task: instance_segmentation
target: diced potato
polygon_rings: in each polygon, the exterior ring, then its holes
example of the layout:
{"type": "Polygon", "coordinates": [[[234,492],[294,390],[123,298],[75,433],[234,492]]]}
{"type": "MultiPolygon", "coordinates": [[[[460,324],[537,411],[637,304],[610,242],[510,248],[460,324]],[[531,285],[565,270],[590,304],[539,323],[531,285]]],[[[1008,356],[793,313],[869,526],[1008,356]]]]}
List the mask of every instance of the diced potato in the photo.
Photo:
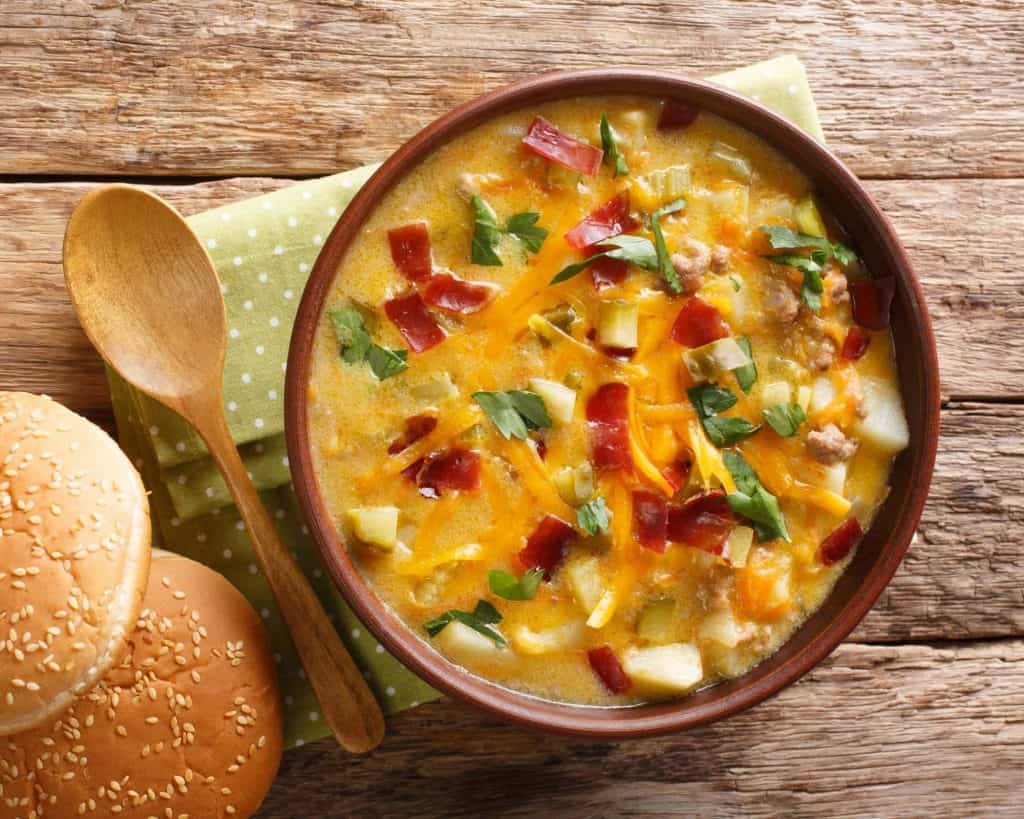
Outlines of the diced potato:
{"type": "Polygon", "coordinates": [[[726,337],[683,352],[683,356],[687,369],[695,381],[709,380],[720,374],[751,364],[750,359],[733,337],[726,337]]]}
{"type": "Polygon", "coordinates": [[[574,598],[583,611],[589,615],[595,610],[605,590],[600,571],[600,560],[595,556],[589,555],[572,560],[565,566],[564,573],[567,581],[574,598]]]}
{"type": "Polygon", "coordinates": [[[412,387],[410,391],[414,397],[420,400],[432,402],[440,401],[458,394],[458,390],[452,381],[450,374],[445,371],[432,376],[430,380],[412,387]]]}
{"type": "Polygon", "coordinates": [[[491,640],[473,629],[458,621],[451,621],[433,640],[436,646],[449,658],[458,662],[465,662],[500,659],[503,655],[510,655],[507,649],[500,648],[491,640]]]}
{"type": "Polygon", "coordinates": [[[788,382],[780,381],[765,384],[762,390],[762,405],[768,407],[780,404],[789,405],[791,400],[791,388],[788,382]]]}
{"type": "Polygon", "coordinates": [[[700,683],[703,678],[703,671],[700,653],[696,645],[685,643],[676,643],[667,645],[628,649],[622,656],[622,665],[628,676],[636,682],[675,692],[685,692],[700,683]]]}
{"type": "Polygon", "coordinates": [[[874,378],[863,378],[862,383],[866,413],[866,417],[858,421],[854,428],[854,432],[862,441],[885,453],[894,454],[905,448],[909,443],[909,430],[900,394],[896,386],[874,378]]]}
{"type": "Polygon", "coordinates": [[[687,194],[691,187],[691,177],[689,165],[675,165],[666,168],[653,171],[633,180],[630,189],[632,204],[646,211],[652,211],[687,194]]]}
{"type": "Polygon", "coordinates": [[[546,162],[546,181],[549,188],[569,189],[575,187],[582,178],[581,174],[555,162],[546,162]]]}
{"type": "Polygon", "coordinates": [[[799,387],[797,394],[797,403],[804,409],[805,413],[809,408],[812,397],[812,387],[804,385],[799,387]]]}
{"type": "Polygon", "coordinates": [[[573,621],[560,626],[536,631],[524,625],[519,626],[514,629],[511,636],[514,647],[523,654],[535,655],[575,649],[582,645],[586,631],[583,621],[573,621]]]}
{"type": "Polygon", "coordinates": [[[579,506],[590,500],[594,496],[595,488],[593,469],[588,461],[576,467],[564,467],[556,472],[553,476],[553,481],[560,497],[568,504],[574,506],[579,506]]]}
{"type": "Polygon", "coordinates": [[[752,528],[744,526],[736,526],[731,533],[723,548],[723,558],[728,561],[730,565],[736,568],[743,568],[746,564],[748,555],[753,542],[754,532],[752,528]]]}
{"type": "Polygon", "coordinates": [[[755,199],[756,204],[751,210],[750,225],[754,228],[768,224],[785,224],[794,218],[794,201],[786,196],[775,196],[773,197],[759,197],[755,199]]]}
{"type": "Polygon", "coordinates": [[[797,204],[794,211],[794,216],[798,227],[801,232],[814,236],[823,237],[827,236],[826,228],[820,214],[812,197],[807,196],[797,204]]]}
{"type": "Polygon", "coordinates": [[[703,197],[709,209],[717,216],[729,216],[735,218],[743,224],[746,224],[749,218],[749,202],[750,192],[748,185],[731,184],[718,190],[705,192],[703,197]]]}
{"type": "Polygon", "coordinates": [[[842,496],[844,493],[845,485],[848,469],[848,462],[840,462],[825,468],[824,473],[823,487],[833,493],[842,496]]]}
{"type": "Polygon", "coordinates": [[[835,389],[831,380],[824,376],[820,376],[813,382],[809,408],[811,412],[818,412],[823,410],[831,404],[835,398],[835,389]]]}
{"type": "Polygon", "coordinates": [[[398,515],[399,511],[396,507],[386,506],[378,507],[359,507],[348,509],[347,517],[355,535],[361,542],[379,547],[386,550],[393,550],[397,543],[398,515]]]}
{"type": "Polygon", "coordinates": [[[598,342],[603,346],[620,349],[636,349],[638,342],[639,308],[636,303],[622,300],[601,301],[599,308],[597,335],[598,342]]]}
{"type": "Polygon", "coordinates": [[[572,422],[577,395],[575,391],[566,386],[550,380],[538,378],[529,378],[529,388],[542,398],[550,416],[555,423],[568,424],[572,422]]]}
{"type": "Polygon", "coordinates": [[[640,638],[649,642],[662,644],[670,642],[676,638],[676,628],[677,622],[675,610],[675,601],[670,598],[650,602],[641,612],[638,618],[636,628],[637,634],[640,638]]]}
{"type": "Polygon", "coordinates": [[[711,145],[707,157],[721,170],[735,179],[742,181],[750,181],[752,174],[751,165],[747,157],[735,148],[724,143],[716,142],[711,145]]]}
{"type": "Polygon", "coordinates": [[[706,616],[701,624],[699,631],[699,637],[703,640],[716,642],[727,647],[734,647],[746,638],[746,631],[737,622],[731,610],[723,609],[711,613],[706,616]]]}

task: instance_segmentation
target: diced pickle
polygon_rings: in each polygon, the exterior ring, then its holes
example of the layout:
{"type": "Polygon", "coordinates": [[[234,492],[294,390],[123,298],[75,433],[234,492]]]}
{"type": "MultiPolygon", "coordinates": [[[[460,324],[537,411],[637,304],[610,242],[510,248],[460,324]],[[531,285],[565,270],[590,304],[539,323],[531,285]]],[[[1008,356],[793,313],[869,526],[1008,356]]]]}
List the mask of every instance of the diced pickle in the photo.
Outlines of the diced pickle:
{"type": "Polygon", "coordinates": [[[588,555],[570,561],[563,570],[570,589],[578,605],[588,614],[592,613],[604,593],[604,587],[600,572],[600,561],[596,556],[588,555]]]}
{"type": "Polygon", "coordinates": [[[764,407],[770,407],[778,404],[789,405],[791,397],[791,388],[788,382],[781,381],[765,384],[762,390],[761,402],[764,407]]]}
{"type": "Polygon", "coordinates": [[[579,506],[590,500],[593,496],[595,489],[593,469],[588,461],[576,467],[564,467],[556,472],[553,477],[554,484],[561,498],[568,504],[574,506],[579,506]]]}
{"type": "Polygon", "coordinates": [[[542,316],[549,322],[563,331],[568,333],[577,318],[577,314],[573,307],[567,303],[563,303],[542,313],[542,316]]]}
{"type": "Polygon", "coordinates": [[[751,364],[750,359],[733,337],[726,337],[684,352],[683,357],[688,370],[693,378],[697,381],[703,381],[712,379],[717,375],[751,364]]]}
{"type": "Polygon", "coordinates": [[[824,223],[812,197],[808,196],[797,204],[794,211],[794,216],[798,227],[801,232],[814,236],[823,237],[827,235],[824,223]]]}
{"type": "Polygon", "coordinates": [[[638,618],[636,627],[637,635],[642,639],[652,643],[662,644],[672,642],[676,637],[676,622],[675,601],[670,598],[650,602],[641,612],[638,618]]]}
{"type": "Polygon", "coordinates": [[[723,558],[727,560],[732,567],[741,568],[746,566],[747,558],[753,542],[754,531],[748,526],[736,526],[730,534],[723,548],[723,558]]]}
{"type": "Polygon", "coordinates": [[[748,158],[738,150],[724,143],[716,142],[710,147],[708,157],[723,171],[734,178],[741,181],[749,181],[752,176],[752,169],[748,158]]]}
{"type": "Polygon", "coordinates": [[[563,381],[566,386],[574,390],[579,390],[584,385],[584,373],[578,370],[571,370],[565,374],[563,381]]]}
{"type": "Polygon", "coordinates": [[[458,390],[452,381],[450,374],[445,371],[434,375],[424,383],[413,386],[410,391],[418,399],[430,402],[438,402],[458,394],[458,390]]]}
{"type": "Polygon", "coordinates": [[[689,193],[691,186],[691,173],[688,165],[676,165],[653,171],[633,180],[630,191],[632,204],[644,210],[652,211],[689,193]]]}
{"type": "Polygon", "coordinates": [[[541,397],[552,420],[561,424],[567,424],[572,423],[576,400],[576,392],[568,387],[546,379],[536,378],[529,378],[529,389],[541,397]]]}

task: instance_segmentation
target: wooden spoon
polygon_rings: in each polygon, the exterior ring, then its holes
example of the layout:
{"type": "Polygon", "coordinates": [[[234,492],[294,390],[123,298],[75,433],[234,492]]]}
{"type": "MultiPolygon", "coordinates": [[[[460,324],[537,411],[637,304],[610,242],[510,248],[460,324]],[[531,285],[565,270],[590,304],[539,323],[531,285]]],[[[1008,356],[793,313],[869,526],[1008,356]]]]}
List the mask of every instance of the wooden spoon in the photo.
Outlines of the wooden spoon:
{"type": "Polygon", "coordinates": [[[226,345],[226,314],[219,281],[207,252],[177,211],[152,193],[127,185],[108,185],[87,194],[72,215],[64,240],[64,272],[71,298],[85,333],[107,363],[137,388],[175,411],[196,428],[221,471],[246,525],[255,550],[331,731],[343,747],[354,753],[368,752],[383,739],[384,725],[381,709],[258,497],[229,432],[223,411],[222,382],[226,345]]]}

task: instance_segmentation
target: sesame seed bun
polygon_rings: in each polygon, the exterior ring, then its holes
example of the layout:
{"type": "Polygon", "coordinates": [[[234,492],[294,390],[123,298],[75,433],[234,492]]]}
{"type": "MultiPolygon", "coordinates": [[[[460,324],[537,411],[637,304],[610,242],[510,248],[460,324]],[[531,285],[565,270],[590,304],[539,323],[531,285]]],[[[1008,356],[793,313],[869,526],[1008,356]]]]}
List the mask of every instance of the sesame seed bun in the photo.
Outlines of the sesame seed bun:
{"type": "Polygon", "coordinates": [[[148,500],[139,475],[114,441],[99,428],[49,398],[22,393],[0,392],[0,735],[16,733],[41,724],[67,707],[76,694],[88,690],[114,665],[125,649],[125,635],[135,624],[148,576],[151,537],[148,500]]]}
{"type": "Polygon", "coordinates": [[[86,817],[249,817],[258,809],[276,773],[282,750],[282,719],[274,661],[260,619],[242,595],[217,572],[186,558],[155,550],[143,607],[129,641],[129,652],[94,689],[77,697],[69,708],[43,726],[16,736],[0,738],[0,819],[86,817]]]}

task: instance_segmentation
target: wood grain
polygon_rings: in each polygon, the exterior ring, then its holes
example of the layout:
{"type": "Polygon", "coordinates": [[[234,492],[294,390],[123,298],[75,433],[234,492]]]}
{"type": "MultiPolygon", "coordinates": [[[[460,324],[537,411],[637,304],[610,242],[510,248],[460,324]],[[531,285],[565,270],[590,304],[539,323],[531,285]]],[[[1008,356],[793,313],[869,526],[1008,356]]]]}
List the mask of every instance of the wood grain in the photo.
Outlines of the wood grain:
{"type": "Polygon", "coordinates": [[[297,804],[307,816],[508,816],[609,817],[632,816],[799,817],[882,816],[1019,816],[1024,782],[1018,774],[1024,765],[1024,641],[1014,640],[951,646],[843,646],[801,682],[751,710],[726,721],[671,737],[614,744],[597,744],[535,735],[491,721],[459,703],[436,703],[405,712],[389,722],[389,736],[376,754],[353,760],[324,742],[286,753],[282,771],[259,816],[263,819],[294,817],[297,804]]]}
{"type": "Polygon", "coordinates": [[[831,143],[856,172],[872,177],[1020,176],[1024,170],[1024,85],[1021,81],[1024,11],[1017,0],[908,0],[813,0],[789,5],[776,2],[690,3],[643,0],[464,3],[459,0],[301,0],[266,3],[213,0],[201,3],[4,0],[0,7],[0,53],[4,54],[0,98],[0,174],[319,174],[379,159],[422,126],[455,104],[527,75],[562,68],[613,64],[670,69],[701,76],[792,51],[805,60],[831,143]]]}
{"type": "MultiPolygon", "coordinates": [[[[997,249],[1024,224],[1024,180],[890,180],[869,182],[871,192],[893,220],[924,283],[938,339],[944,395],[953,398],[993,397],[1002,400],[1024,397],[1024,270],[1011,253],[997,249]]],[[[60,267],[60,249],[64,228],[73,206],[91,187],[88,183],[0,184],[0,293],[4,293],[3,320],[0,324],[0,386],[14,384],[38,392],[47,391],[71,407],[89,412],[107,407],[108,397],[100,363],[78,328],[64,291],[60,267]]],[[[163,185],[152,188],[187,214],[288,185],[283,179],[238,178],[192,185],[163,185]]]]}

